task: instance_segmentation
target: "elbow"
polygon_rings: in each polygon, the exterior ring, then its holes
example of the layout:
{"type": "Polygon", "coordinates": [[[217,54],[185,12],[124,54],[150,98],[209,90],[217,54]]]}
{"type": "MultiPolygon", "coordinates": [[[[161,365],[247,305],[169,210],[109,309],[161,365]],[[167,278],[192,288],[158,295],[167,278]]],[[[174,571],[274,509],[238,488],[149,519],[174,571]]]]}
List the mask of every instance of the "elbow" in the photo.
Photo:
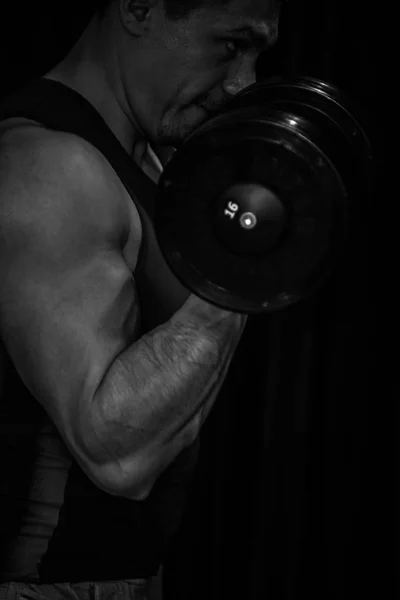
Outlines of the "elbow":
{"type": "Polygon", "coordinates": [[[135,500],[136,501],[141,502],[145,501],[149,497],[152,487],[150,487],[145,489],[143,488],[139,490],[127,491],[121,494],[121,496],[131,500],[135,500]]]}
{"type": "Polygon", "coordinates": [[[152,487],[153,486],[146,488],[142,486],[134,485],[127,486],[127,485],[112,484],[102,488],[104,492],[105,490],[109,495],[125,498],[130,500],[139,501],[139,502],[144,501],[149,497],[152,487]]]}
{"type": "Polygon", "coordinates": [[[149,495],[154,483],[149,484],[150,478],[147,474],[142,460],[136,451],[123,458],[117,456],[115,450],[111,451],[107,443],[98,433],[102,429],[98,427],[99,419],[96,420],[97,428],[92,424],[84,429],[85,435],[80,437],[79,453],[75,452],[75,459],[79,456],[78,461],[87,475],[97,487],[108,494],[143,502],[149,495]]]}
{"type": "Polygon", "coordinates": [[[82,455],[78,456],[75,452],[74,457],[77,462],[83,471],[96,487],[108,494],[114,496],[123,497],[138,501],[142,501],[147,499],[153,486],[154,481],[150,484],[150,478],[145,479],[142,474],[143,471],[138,468],[137,461],[129,460],[129,468],[123,468],[120,462],[110,461],[100,463],[87,458],[83,459],[82,455]]]}
{"type": "Polygon", "coordinates": [[[145,476],[143,471],[135,461],[130,461],[129,467],[124,467],[120,464],[114,465],[108,468],[105,478],[107,491],[109,494],[137,501],[143,501],[148,498],[156,481],[156,477],[145,476]]]}

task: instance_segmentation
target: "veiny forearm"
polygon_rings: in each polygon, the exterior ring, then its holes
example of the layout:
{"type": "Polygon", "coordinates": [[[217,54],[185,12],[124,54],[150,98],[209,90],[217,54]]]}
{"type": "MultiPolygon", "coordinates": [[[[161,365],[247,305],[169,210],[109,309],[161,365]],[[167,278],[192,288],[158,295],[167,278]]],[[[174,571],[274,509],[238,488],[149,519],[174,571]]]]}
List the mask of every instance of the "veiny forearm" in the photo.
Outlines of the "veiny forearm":
{"type": "Polygon", "coordinates": [[[246,317],[216,309],[191,296],[183,307],[166,323],[143,336],[121,354],[114,362],[107,373],[95,397],[96,421],[96,437],[99,443],[99,453],[104,450],[121,468],[128,481],[131,469],[133,478],[140,457],[146,457],[146,470],[155,474],[167,466],[196,437],[220,390],[244,328],[246,317]]]}

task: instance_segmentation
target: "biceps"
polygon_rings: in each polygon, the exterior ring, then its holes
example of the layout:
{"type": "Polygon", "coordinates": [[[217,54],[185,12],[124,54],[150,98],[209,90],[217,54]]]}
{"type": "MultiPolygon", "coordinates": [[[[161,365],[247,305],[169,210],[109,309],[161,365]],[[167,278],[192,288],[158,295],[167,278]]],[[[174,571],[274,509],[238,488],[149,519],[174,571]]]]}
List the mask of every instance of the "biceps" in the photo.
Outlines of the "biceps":
{"type": "Polygon", "coordinates": [[[0,330],[6,348],[23,382],[47,411],[57,426],[64,431],[67,438],[75,435],[74,429],[87,411],[93,396],[102,378],[114,359],[134,339],[137,308],[134,281],[122,258],[110,254],[89,261],[78,269],[70,270],[61,267],[58,272],[39,267],[26,261],[13,265],[13,272],[8,274],[3,281],[0,309],[0,330]]]}

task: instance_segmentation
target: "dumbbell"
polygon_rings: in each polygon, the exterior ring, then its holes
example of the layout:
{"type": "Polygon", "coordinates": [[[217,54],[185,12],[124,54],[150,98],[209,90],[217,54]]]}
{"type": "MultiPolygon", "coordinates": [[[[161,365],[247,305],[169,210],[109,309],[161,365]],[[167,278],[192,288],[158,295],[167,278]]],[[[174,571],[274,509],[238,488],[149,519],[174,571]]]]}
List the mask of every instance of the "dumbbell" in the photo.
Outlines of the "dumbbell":
{"type": "Polygon", "coordinates": [[[250,314],[258,314],[287,307],[316,292],[331,273],[346,247],[352,203],[363,194],[367,194],[374,161],[370,142],[349,98],[331,83],[308,77],[287,78],[279,77],[257,82],[245,89],[220,111],[188,136],[166,165],[157,188],[155,204],[155,232],[164,258],[175,275],[188,290],[207,301],[225,309],[250,314]]]}

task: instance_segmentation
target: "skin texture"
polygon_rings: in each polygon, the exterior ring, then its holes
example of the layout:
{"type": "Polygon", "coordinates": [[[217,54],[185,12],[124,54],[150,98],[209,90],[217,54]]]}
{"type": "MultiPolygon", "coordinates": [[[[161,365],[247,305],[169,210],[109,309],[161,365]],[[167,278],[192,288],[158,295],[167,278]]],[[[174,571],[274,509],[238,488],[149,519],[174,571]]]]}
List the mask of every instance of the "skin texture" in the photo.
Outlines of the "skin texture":
{"type": "Polygon", "coordinates": [[[208,117],[199,104],[211,110],[218,109],[244,88],[255,82],[255,65],[261,49],[250,44],[235,49],[229,42],[245,39],[242,34],[231,34],[232,29],[246,25],[252,25],[264,34],[270,46],[276,42],[278,30],[278,21],[264,0],[236,0],[222,9],[201,9],[184,21],[172,22],[165,19],[161,0],[135,2],[130,0],[114,0],[110,5],[103,20],[95,16],[70,54],[47,75],[68,83],[89,99],[104,117],[125,148],[132,154],[145,137],[155,147],[178,147],[186,135],[208,117]]]}
{"type": "MultiPolygon", "coordinates": [[[[160,473],[195,439],[217,396],[242,333],[247,317],[221,310],[191,295],[169,319],[138,339],[139,303],[133,274],[141,241],[140,219],[131,198],[104,156],[86,141],[67,133],[48,130],[39,124],[11,120],[0,126],[0,331],[3,343],[23,382],[49,414],[76,460],[95,484],[112,493],[143,499],[160,473]]],[[[215,110],[255,80],[255,65],[262,46],[249,43],[231,44],[245,37],[230,30],[252,23],[271,45],[277,38],[277,21],[272,19],[265,0],[236,0],[223,9],[199,11],[181,23],[166,21],[161,0],[113,0],[103,19],[95,15],[71,52],[45,76],[72,87],[94,105],[129,154],[139,157],[148,140],[160,154],[180,145],[184,137],[209,116],[198,104],[215,110]]]]}

